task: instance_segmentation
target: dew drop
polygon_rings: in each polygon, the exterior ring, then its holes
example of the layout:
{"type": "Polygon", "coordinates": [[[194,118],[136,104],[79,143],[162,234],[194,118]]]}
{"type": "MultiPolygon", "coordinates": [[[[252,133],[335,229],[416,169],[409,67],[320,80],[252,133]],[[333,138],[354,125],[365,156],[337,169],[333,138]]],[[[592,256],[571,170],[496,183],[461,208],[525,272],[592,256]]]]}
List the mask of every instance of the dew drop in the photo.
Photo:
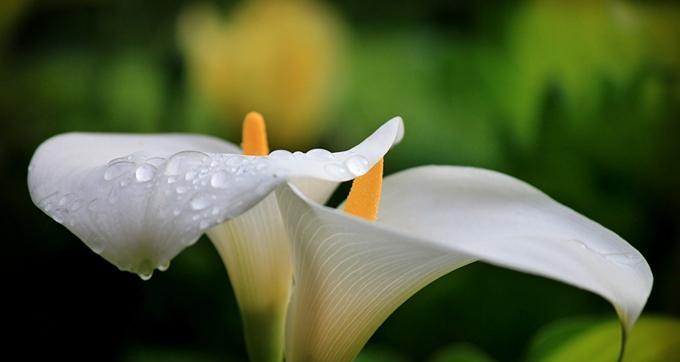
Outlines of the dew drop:
{"type": "Polygon", "coordinates": [[[201,152],[195,151],[184,151],[176,154],[171,157],[166,164],[165,171],[165,175],[178,175],[184,172],[191,170],[200,166],[204,163],[210,160],[209,156],[201,152]]]}
{"type": "Polygon", "coordinates": [[[345,179],[350,177],[351,175],[345,167],[335,164],[327,164],[324,169],[327,173],[332,177],[340,179],[345,179]]]}
{"type": "Polygon", "coordinates": [[[182,194],[187,192],[192,188],[189,186],[177,186],[175,190],[177,192],[175,193],[182,194]]]}
{"type": "Polygon", "coordinates": [[[167,271],[170,265],[170,261],[165,261],[167,262],[162,263],[159,265],[158,265],[157,269],[162,272],[167,271]]]}
{"type": "Polygon", "coordinates": [[[580,240],[572,239],[574,240],[570,240],[580,247],[584,249],[590,250],[592,251],[585,243],[580,240]]]}
{"type": "Polygon", "coordinates": [[[201,210],[206,208],[211,205],[211,199],[209,195],[198,195],[191,200],[190,205],[193,210],[201,210]]]}
{"type": "Polygon", "coordinates": [[[150,158],[145,161],[146,163],[155,167],[158,167],[162,165],[166,160],[165,158],[157,157],[152,157],[154,158],[150,158]]]}
{"type": "Polygon", "coordinates": [[[617,264],[619,264],[631,266],[639,264],[642,260],[640,256],[634,253],[611,253],[607,254],[602,254],[606,259],[617,264]]]}
{"type": "Polygon", "coordinates": [[[291,153],[289,151],[283,150],[275,150],[269,154],[269,157],[273,159],[290,159],[293,157],[291,153]]]}
{"type": "Polygon", "coordinates": [[[136,169],[135,173],[135,177],[137,181],[137,182],[144,183],[142,182],[147,182],[153,179],[156,173],[156,168],[153,166],[149,164],[143,164],[136,169]]]}
{"type": "Polygon", "coordinates": [[[56,209],[51,215],[54,221],[55,221],[60,224],[63,224],[64,220],[64,214],[63,209],[56,209]]]}
{"type": "Polygon", "coordinates": [[[195,171],[190,171],[186,173],[184,179],[187,181],[189,181],[195,178],[198,173],[195,171]]]}
{"type": "Polygon", "coordinates": [[[88,203],[87,209],[92,212],[93,212],[97,210],[97,205],[98,201],[96,198],[88,203]]]}
{"type": "Polygon", "coordinates": [[[125,187],[130,184],[130,178],[126,178],[128,177],[124,178],[119,182],[119,184],[121,187],[125,187]]]}
{"type": "Polygon", "coordinates": [[[101,239],[96,238],[89,240],[89,243],[87,243],[91,250],[97,254],[101,254],[103,252],[104,248],[104,244],[101,239]]]}
{"type": "Polygon", "coordinates": [[[206,220],[202,220],[201,222],[200,220],[199,226],[201,229],[205,229],[209,226],[209,222],[206,220]]]}
{"type": "Polygon", "coordinates": [[[134,163],[127,161],[122,160],[114,162],[110,162],[105,171],[103,177],[105,181],[109,181],[120,176],[134,167],[134,163]]]}
{"type": "Polygon", "coordinates": [[[317,148],[311,150],[307,152],[307,155],[320,160],[329,160],[334,158],[331,152],[330,151],[323,149],[317,148]]]}
{"type": "Polygon", "coordinates": [[[362,156],[356,155],[352,156],[345,161],[345,166],[352,175],[357,176],[362,175],[368,171],[368,167],[369,163],[367,159],[362,156]]]}
{"type": "Polygon", "coordinates": [[[143,281],[147,281],[150,280],[153,274],[153,272],[151,272],[147,274],[145,273],[138,273],[138,275],[143,281]]]}
{"type": "Polygon", "coordinates": [[[76,200],[76,201],[72,203],[69,207],[69,211],[73,212],[77,211],[82,207],[82,203],[80,201],[76,200]]]}
{"type": "Polygon", "coordinates": [[[211,186],[215,188],[223,188],[227,187],[229,179],[228,174],[223,171],[219,171],[213,175],[212,176],[210,182],[211,186]]]}
{"type": "Polygon", "coordinates": [[[239,156],[230,156],[225,160],[225,164],[229,166],[238,166],[244,163],[245,159],[243,157],[239,156]]]}

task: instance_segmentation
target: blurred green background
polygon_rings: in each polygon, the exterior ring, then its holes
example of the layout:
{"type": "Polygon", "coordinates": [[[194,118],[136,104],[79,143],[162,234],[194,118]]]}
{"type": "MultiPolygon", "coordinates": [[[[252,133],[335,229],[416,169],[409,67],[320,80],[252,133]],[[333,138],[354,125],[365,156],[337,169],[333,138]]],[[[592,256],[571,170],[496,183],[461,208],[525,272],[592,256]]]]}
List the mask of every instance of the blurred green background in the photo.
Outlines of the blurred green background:
{"type": "MultiPolygon", "coordinates": [[[[237,361],[246,359],[238,312],[222,263],[210,243],[203,239],[176,258],[169,270],[144,283],[136,275],[121,273],[31,204],[26,185],[27,166],[34,149],[49,136],[69,131],[209,133],[239,143],[239,126],[245,111],[258,110],[266,116],[273,148],[349,148],[394,114],[404,117],[407,137],[386,158],[386,173],[422,164],[452,164],[493,168],[527,181],[560,201],[617,232],[642,252],[655,274],[655,285],[642,319],[632,339],[628,361],[680,361],[680,5],[664,1],[423,1],[212,1],[1,0],[0,5],[0,151],[4,236],[4,302],[9,303],[4,330],[11,335],[4,353],[30,360],[42,357],[109,361],[237,361]]],[[[551,281],[476,263],[436,281],[405,304],[372,336],[359,361],[529,361],[612,360],[618,341],[614,310],[600,297],[551,281]]],[[[346,184],[338,190],[336,200],[347,192],[346,184]]]]}

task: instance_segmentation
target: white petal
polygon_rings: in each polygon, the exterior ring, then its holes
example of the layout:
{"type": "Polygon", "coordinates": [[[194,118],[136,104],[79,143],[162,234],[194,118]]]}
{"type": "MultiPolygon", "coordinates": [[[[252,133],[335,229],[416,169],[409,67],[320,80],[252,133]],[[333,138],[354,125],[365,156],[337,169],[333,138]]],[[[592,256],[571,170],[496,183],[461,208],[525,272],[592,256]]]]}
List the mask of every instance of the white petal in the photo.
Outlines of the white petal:
{"type": "Polygon", "coordinates": [[[297,178],[292,178],[288,181],[291,183],[308,198],[320,204],[324,204],[329,200],[333,193],[340,183],[336,181],[331,181],[307,177],[295,177],[297,178]]]}
{"type": "Polygon", "coordinates": [[[558,203],[532,186],[509,176],[493,171],[465,167],[431,166],[412,169],[386,178],[379,222],[394,229],[436,242],[454,251],[467,254],[489,263],[558,280],[600,295],[613,304],[626,328],[630,328],[640,314],[650,293],[653,280],[650,268],[641,254],[618,235],[597,223],[558,203]]]}
{"type": "Polygon", "coordinates": [[[556,279],[600,294],[614,304],[626,327],[630,328],[644,305],[651,287],[652,277],[646,262],[638,252],[612,232],[559,204],[532,187],[508,176],[485,170],[451,167],[423,167],[385,178],[379,220],[374,224],[313,203],[289,188],[282,188],[277,193],[291,241],[295,283],[286,326],[287,360],[352,360],[375,330],[394,310],[414,293],[440,276],[478,259],[503,266],[556,279]]]}
{"type": "Polygon", "coordinates": [[[291,177],[298,177],[302,176],[324,180],[341,182],[350,180],[367,172],[375,163],[379,161],[392,146],[400,141],[404,132],[402,118],[396,117],[387,122],[361,143],[348,151],[333,153],[323,149],[314,149],[305,153],[299,152],[292,153],[282,150],[273,151],[269,156],[272,166],[280,169],[285,174],[294,170],[294,174],[287,174],[291,177]]]}
{"type": "Polygon", "coordinates": [[[471,262],[469,258],[451,253],[445,249],[399,233],[377,227],[360,219],[346,215],[341,211],[320,206],[309,200],[303,201],[299,193],[287,187],[280,187],[277,192],[287,230],[293,246],[291,250],[294,269],[294,285],[288,309],[286,327],[286,361],[348,361],[353,359],[377,327],[405,300],[425,285],[451,270],[471,262]]]}
{"type": "Polygon", "coordinates": [[[351,150],[319,157],[319,151],[284,155],[280,152],[264,157],[235,155],[235,146],[207,137],[168,135],[146,136],[86,134],[68,134],[50,138],[36,150],[29,169],[28,185],[33,201],[52,218],[62,223],[94,250],[121,269],[149,276],[154,269],[165,265],[185,247],[192,244],[208,228],[241,214],[265,197],[270,191],[289,177],[313,177],[343,182],[367,171],[353,166],[357,160],[372,166],[397,141],[402,121],[398,119],[387,123],[362,143],[351,150]],[[338,172],[340,165],[349,165],[344,172],[338,172]]]}
{"type": "Polygon", "coordinates": [[[279,210],[277,198],[272,193],[254,207],[233,219],[214,227],[207,231],[208,236],[219,252],[225,264],[242,316],[248,353],[252,361],[281,360],[283,356],[283,333],[285,313],[289,297],[292,275],[292,267],[289,251],[289,242],[279,210]]]}

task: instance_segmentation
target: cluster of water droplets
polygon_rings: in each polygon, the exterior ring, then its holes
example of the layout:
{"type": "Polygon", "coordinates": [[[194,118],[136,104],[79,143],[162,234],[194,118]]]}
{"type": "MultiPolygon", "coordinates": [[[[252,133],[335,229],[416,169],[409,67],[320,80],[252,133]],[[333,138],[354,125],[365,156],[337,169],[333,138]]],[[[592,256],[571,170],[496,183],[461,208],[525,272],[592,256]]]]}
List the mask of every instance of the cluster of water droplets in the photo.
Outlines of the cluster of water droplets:
{"type": "Polygon", "coordinates": [[[169,203],[175,206],[171,210],[172,217],[190,217],[191,222],[186,223],[185,230],[190,233],[222,222],[227,218],[240,214],[243,208],[251,206],[274,187],[267,174],[272,172],[265,160],[258,158],[232,154],[208,154],[192,151],[177,153],[168,160],[160,181],[164,196],[173,201],[169,203]]]}
{"type": "Polygon", "coordinates": [[[349,179],[365,174],[369,169],[370,163],[364,156],[357,154],[351,154],[347,157],[337,157],[329,151],[324,149],[313,149],[307,152],[291,152],[284,150],[276,150],[270,153],[269,157],[275,160],[284,160],[305,159],[324,163],[323,169],[332,179],[349,179]]]}
{"type": "MultiPolygon", "coordinates": [[[[66,225],[83,240],[92,250],[105,256],[115,254],[115,249],[105,254],[105,248],[112,248],[104,241],[119,236],[109,233],[112,224],[125,225],[130,235],[143,235],[147,239],[142,241],[155,248],[167,244],[175,243],[183,247],[192,244],[207,228],[239,215],[259,201],[283,181],[293,168],[308,163],[316,172],[322,170],[332,179],[347,180],[365,173],[369,170],[369,161],[364,157],[351,151],[335,155],[325,149],[314,149],[305,153],[280,150],[273,151],[267,158],[232,154],[211,154],[195,151],[183,151],[166,158],[150,157],[140,153],[114,159],[87,176],[95,178],[82,183],[87,190],[72,189],[70,193],[55,192],[40,202],[40,207],[57,221],[66,225]],[[145,229],[147,224],[161,227],[151,228],[151,234],[145,229]],[[282,161],[305,161],[299,165],[282,161]],[[138,227],[141,232],[130,231],[130,227],[138,227]]],[[[147,258],[132,264],[117,265],[123,269],[139,271],[141,279],[149,279],[154,269],[165,270],[170,263],[162,260],[151,261],[147,258]]]]}
{"type": "Polygon", "coordinates": [[[83,206],[83,200],[79,199],[74,193],[65,193],[55,192],[40,201],[39,206],[56,221],[63,224],[71,224],[72,220],[71,215],[80,210],[83,206]]]}

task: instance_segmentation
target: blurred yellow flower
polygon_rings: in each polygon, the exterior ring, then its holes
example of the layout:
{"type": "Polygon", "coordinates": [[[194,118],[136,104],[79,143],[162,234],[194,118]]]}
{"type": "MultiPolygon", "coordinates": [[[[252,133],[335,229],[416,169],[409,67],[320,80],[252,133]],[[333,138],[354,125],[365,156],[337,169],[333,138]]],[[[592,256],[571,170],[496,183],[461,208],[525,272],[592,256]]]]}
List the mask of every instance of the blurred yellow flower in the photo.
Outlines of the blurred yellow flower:
{"type": "Polygon", "coordinates": [[[258,108],[267,118],[273,144],[289,146],[306,146],[313,142],[322,128],[319,122],[328,106],[339,72],[343,38],[339,20],[329,9],[310,1],[251,1],[235,9],[228,20],[223,19],[216,8],[202,6],[189,8],[181,16],[179,22],[180,43],[189,67],[190,76],[196,87],[220,112],[225,119],[239,119],[239,115],[258,108]]]}

